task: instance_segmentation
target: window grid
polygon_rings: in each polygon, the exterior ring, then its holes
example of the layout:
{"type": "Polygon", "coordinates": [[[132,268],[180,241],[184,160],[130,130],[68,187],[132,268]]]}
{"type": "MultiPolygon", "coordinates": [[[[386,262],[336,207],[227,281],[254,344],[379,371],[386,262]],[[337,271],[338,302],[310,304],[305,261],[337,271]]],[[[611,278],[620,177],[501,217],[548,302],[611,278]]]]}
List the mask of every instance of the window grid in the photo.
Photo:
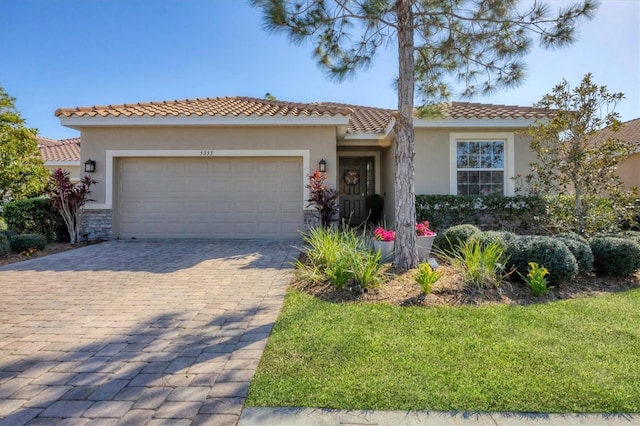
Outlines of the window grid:
{"type": "Polygon", "coordinates": [[[457,191],[458,195],[475,195],[504,194],[504,177],[505,141],[488,141],[460,140],[456,142],[457,186],[457,191]]]}

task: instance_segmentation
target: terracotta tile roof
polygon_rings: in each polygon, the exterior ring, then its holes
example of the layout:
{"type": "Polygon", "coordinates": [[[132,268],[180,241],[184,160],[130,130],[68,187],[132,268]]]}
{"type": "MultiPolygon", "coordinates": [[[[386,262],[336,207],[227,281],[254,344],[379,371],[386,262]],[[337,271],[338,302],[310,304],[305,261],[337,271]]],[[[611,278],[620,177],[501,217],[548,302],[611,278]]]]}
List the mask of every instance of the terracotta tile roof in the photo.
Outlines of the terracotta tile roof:
{"type": "Polygon", "coordinates": [[[351,114],[350,109],[324,104],[297,103],[245,97],[218,97],[214,98],[193,99],[104,106],[69,108],[60,108],[54,113],[58,117],[93,117],[146,116],[150,117],[157,116],[303,116],[340,115],[347,116],[351,114]]]}
{"type": "Polygon", "coordinates": [[[543,108],[502,105],[485,104],[464,102],[452,102],[443,104],[444,114],[446,118],[455,119],[527,119],[544,118],[549,116],[550,112],[543,108]]]}
{"type": "Polygon", "coordinates": [[[622,123],[620,129],[616,132],[606,129],[600,131],[596,136],[597,140],[605,139],[610,137],[619,139],[631,143],[634,147],[640,148],[640,118],[638,118],[622,123]]]}
{"type": "Polygon", "coordinates": [[[42,156],[45,161],[80,161],[80,138],[74,138],[58,140],[40,137],[37,137],[39,148],[42,156]]]}
{"type": "MultiPolygon", "coordinates": [[[[246,97],[219,97],[117,105],[68,108],[59,108],[54,115],[61,118],[76,117],[110,117],[225,116],[302,116],[341,115],[350,117],[347,133],[385,133],[395,110],[329,102],[297,103],[246,97]]],[[[541,118],[549,116],[549,112],[541,108],[497,105],[463,102],[442,103],[441,118],[446,119],[522,119],[541,118]]]]}

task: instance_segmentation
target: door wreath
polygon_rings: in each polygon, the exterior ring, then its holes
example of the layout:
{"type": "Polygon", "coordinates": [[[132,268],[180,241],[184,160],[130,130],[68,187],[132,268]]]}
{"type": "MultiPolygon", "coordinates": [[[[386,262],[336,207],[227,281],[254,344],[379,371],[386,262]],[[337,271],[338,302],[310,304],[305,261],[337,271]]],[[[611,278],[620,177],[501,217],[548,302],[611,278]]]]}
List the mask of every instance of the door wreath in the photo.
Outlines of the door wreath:
{"type": "Polygon", "coordinates": [[[344,174],[344,180],[347,185],[351,186],[356,185],[359,181],[359,170],[346,170],[344,174]]]}

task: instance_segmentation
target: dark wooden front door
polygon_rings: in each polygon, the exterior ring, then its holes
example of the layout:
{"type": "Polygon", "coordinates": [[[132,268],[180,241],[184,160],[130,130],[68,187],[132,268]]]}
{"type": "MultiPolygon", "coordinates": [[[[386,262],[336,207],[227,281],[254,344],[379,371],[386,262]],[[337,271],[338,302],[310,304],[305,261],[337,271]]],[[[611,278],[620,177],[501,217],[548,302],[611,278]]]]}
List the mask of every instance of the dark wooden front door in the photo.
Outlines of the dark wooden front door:
{"type": "Polygon", "coordinates": [[[343,222],[353,226],[359,225],[367,219],[368,213],[366,205],[366,197],[375,193],[375,182],[374,161],[374,157],[340,157],[339,181],[340,197],[340,214],[343,222]]]}

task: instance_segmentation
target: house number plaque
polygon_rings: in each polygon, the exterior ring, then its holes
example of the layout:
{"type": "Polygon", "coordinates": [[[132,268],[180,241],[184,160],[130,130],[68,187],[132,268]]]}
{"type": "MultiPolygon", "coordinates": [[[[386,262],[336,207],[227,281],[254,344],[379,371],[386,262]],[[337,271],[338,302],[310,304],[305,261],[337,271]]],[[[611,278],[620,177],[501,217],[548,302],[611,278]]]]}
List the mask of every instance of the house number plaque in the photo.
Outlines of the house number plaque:
{"type": "Polygon", "coordinates": [[[211,150],[201,150],[200,152],[200,156],[214,156],[215,154],[215,152],[211,150]]]}

